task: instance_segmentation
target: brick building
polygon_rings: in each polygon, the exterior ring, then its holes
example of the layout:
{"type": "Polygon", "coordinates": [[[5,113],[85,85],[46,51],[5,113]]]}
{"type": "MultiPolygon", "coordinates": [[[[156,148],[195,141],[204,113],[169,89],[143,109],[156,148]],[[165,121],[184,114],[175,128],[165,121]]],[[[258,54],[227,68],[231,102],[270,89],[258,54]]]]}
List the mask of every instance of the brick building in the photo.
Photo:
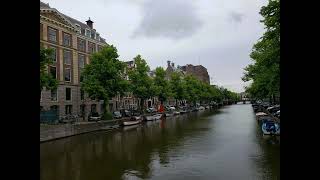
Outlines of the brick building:
{"type": "Polygon", "coordinates": [[[194,76],[200,80],[208,84],[210,84],[210,80],[209,75],[206,68],[205,67],[201,65],[196,65],[188,64],[184,66],[180,66],[179,68],[183,71],[186,73],[184,74],[190,74],[194,76]]]}
{"type": "Polygon", "coordinates": [[[68,16],[51,7],[47,4],[40,2],[40,46],[54,49],[54,62],[48,68],[49,73],[53,74],[59,82],[57,90],[53,91],[43,90],[41,93],[40,106],[40,110],[48,110],[56,109],[60,117],[69,114],[82,115],[86,120],[89,113],[94,111],[100,113],[103,111],[102,106],[103,101],[93,100],[87,97],[85,93],[80,90],[80,75],[84,65],[90,63],[89,55],[99,50],[104,46],[108,44],[105,41],[93,27],[93,21],[89,20],[83,23],[68,16]]]}

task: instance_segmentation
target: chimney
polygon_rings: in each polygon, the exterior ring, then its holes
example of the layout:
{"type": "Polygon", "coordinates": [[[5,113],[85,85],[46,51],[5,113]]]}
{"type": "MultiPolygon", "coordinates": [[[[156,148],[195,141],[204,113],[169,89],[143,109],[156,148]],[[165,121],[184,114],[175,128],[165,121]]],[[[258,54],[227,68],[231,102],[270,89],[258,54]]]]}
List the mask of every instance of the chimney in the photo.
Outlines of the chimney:
{"type": "Polygon", "coordinates": [[[167,62],[167,66],[170,67],[170,63],[172,62],[168,60],[167,62]]]}
{"type": "Polygon", "coordinates": [[[170,64],[173,66],[171,67],[174,67],[174,63],[170,64]]]}
{"type": "Polygon", "coordinates": [[[92,29],[93,29],[93,21],[90,20],[90,18],[89,16],[89,20],[86,21],[87,25],[92,29]]]}

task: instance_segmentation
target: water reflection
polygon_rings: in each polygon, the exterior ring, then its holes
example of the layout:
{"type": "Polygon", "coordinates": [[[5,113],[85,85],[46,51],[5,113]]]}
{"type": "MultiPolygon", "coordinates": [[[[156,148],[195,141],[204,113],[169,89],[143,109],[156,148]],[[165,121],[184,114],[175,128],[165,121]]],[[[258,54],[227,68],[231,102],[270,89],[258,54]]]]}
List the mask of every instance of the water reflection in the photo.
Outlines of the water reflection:
{"type": "Polygon", "coordinates": [[[40,144],[40,176],[42,180],[66,180],[127,179],[216,179],[236,179],[236,175],[240,179],[260,178],[264,179],[277,177],[279,160],[277,156],[278,151],[266,141],[262,140],[261,133],[255,121],[249,105],[234,105],[222,109],[216,112],[212,111],[207,111],[182,115],[134,126],[128,127],[111,132],[98,132],[76,136],[46,143],[40,144]],[[228,172],[233,171],[233,175],[228,172]]]}

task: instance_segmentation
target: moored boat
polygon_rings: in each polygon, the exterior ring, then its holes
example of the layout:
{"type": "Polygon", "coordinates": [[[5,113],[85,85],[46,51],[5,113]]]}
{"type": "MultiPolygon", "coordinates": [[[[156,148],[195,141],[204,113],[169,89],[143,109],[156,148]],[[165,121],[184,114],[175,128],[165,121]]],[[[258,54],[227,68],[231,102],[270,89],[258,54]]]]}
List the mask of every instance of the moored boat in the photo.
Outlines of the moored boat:
{"type": "Polygon", "coordinates": [[[153,121],[154,120],[154,116],[152,115],[147,115],[149,116],[145,116],[145,120],[148,121],[153,121]]]}
{"type": "Polygon", "coordinates": [[[148,121],[159,120],[162,116],[162,114],[155,114],[153,115],[145,116],[145,119],[148,121]]]}
{"type": "Polygon", "coordinates": [[[162,119],[160,118],[164,115],[160,114],[155,114],[154,117],[155,121],[156,120],[162,119]]]}
{"type": "Polygon", "coordinates": [[[130,120],[126,121],[123,121],[122,124],[123,126],[127,126],[134,125],[138,124],[142,122],[142,120],[141,116],[136,116],[132,117],[130,120]]]}
{"type": "Polygon", "coordinates": [[[188,112],[185,110],[180,110],[180,114],[183,114],[188,112]]]}
{"type": "Polygon", "coordinates": [[[171,113],[167,112],[166,114],[165,112],[165,117],[169,117],[173,116],[173,113],[171,113]]]}
{"type": "Polygon", "coordinates": [[[280,135],[280,125],[277,123],[273,121],[268,120],[264,120],[266,121],[263,121],[262,125],[261,129],[262,127],[262,131],[264,135],[280,135]]]}
{"type": "Polygon", "coordinates": [[[178,111],[174,111],[173,115],[174,114],[175,115],[179,115],[181,113],[178,111]]]}

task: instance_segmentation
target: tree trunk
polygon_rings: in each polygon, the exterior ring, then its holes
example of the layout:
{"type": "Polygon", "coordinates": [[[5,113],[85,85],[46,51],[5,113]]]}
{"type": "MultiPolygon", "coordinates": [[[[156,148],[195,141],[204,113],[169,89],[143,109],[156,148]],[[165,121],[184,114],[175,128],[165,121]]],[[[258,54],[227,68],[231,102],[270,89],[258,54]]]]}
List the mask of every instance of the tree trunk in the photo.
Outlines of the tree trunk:
{"type": "Polygon", "coordinates": [[[141,114],[143,114],[144,104],[144,99],[140,98],[140,110],[141,114]]]}

